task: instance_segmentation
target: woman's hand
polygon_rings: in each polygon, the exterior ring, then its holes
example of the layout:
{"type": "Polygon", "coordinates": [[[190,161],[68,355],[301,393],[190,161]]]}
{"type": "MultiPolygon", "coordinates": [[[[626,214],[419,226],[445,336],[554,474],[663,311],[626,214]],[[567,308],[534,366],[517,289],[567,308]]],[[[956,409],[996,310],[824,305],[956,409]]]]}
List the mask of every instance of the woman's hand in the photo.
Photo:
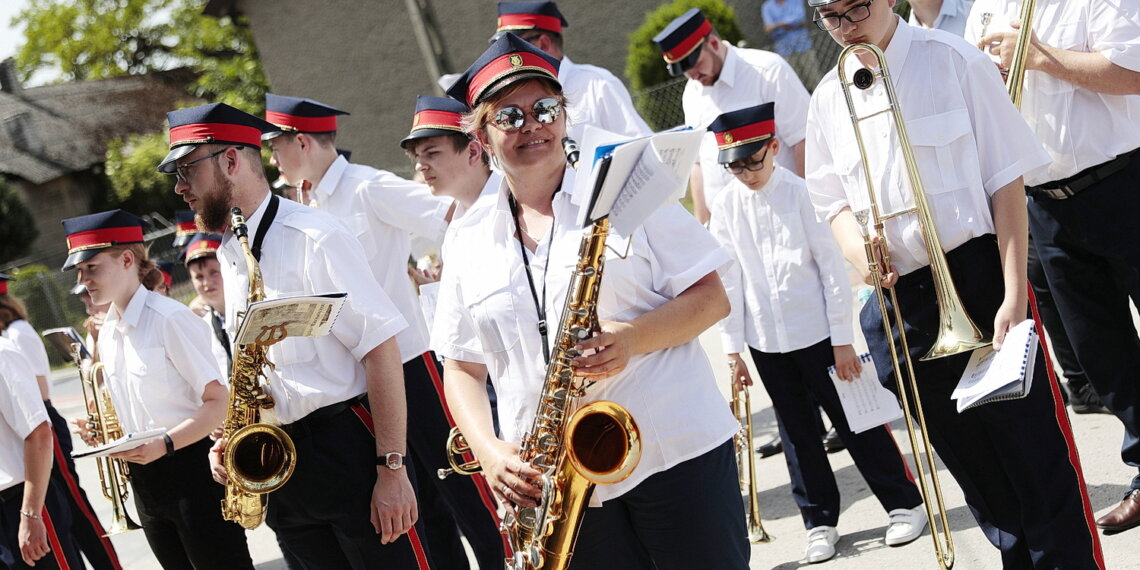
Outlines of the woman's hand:
{"type": "Polygon", "coordinates": [[[491,448],[482,450],[482,454],[477,454],[484,476],[495,494],[504,505],[516,505],[524,507],[533,507],[537,505],[537,499],[541,498],[541,489],[538,485],[541,475],[537,469],[521,460],[518,455],[518,445],[496,439],[491,448]]]}
{"type": "Polygon", "coordinates": [[[208,455],[211,473],[214,480],[219,483],[225,485],[228,480],[228,473],[224,463],[224,455],[226,447],[228,443],[228,439],[224,438],[218,438],[214,443],[211,448],[208,455]]]}
{"type": "Polygon", "coordinates": [[[601,332],[577,344],[575,349],[583,353],[592,349],[595,353],[576,357],[571,361],[576,374],[596,381],[610,377],[624,370],[633,354],[633,341],[634,327],[628,323],[608,321],[600,322],[601,332]]]}
{"type": "Polygon", "coordinates": [[[733,392],[739,392],[746,386],[751,386],[754,384],[749,371],[745,362],[739,353],[727,354],[728,363],[731,379],[733,392]]]}
{"type": "Polygon", "coordinates": [[[34,519],[21,515],[18,531],[18,540],[21,556],[25,564],[29,566],[35,566],[35,562],[45,556],[51,551],[48,541],[46,528],[43,520],[38,518],[34,519]]]}
{"type": "Polygon", "coordinates": [[[995,316],[994,325],[993,346],[994,350],[1000,350],[1004,341],[1004,339],[1009,330],[1024,320],[1025,310],[1025,303],[1016,299],[1011,299],[1007,298],[999,308],[995,316]]]}
{"type": "Polygon", "coordinates": [[[836,371],[837,376],[840,380],[849,382],[853,381],[861,375],[862,371],[862,365],[852,345],[843,345],[833,347],[836,371]]]}
{"type": "Polygon", "coordinates": [[[148,464],[166,455],[166,445],[164,439],[155,439],[133,449],[112,454],[111,458],[121,459],[133,463],[144,464],[148,464]]]}

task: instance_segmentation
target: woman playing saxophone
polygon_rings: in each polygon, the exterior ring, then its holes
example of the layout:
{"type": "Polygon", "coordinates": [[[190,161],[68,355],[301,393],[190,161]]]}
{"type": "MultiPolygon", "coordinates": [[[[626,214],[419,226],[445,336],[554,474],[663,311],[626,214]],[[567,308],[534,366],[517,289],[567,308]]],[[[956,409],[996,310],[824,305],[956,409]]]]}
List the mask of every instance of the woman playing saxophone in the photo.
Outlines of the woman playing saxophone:
{"type": "MultiPolygon", "coordinates": [[[[445,357],[445,389],[454,417],[499,499],[517,514],[537,505],[544,483],[536,464],[519,458],[519,447],[546,449],[545,442],[527,441],[544,383],[544,371],[569,362],[574,375],[597,383],[579,399],[583,404],[607,399],[627,409],[640,428],[642,453],[639,464],[623,482],[595,488],[593,499],[600,507],[586,509],[570,568],[747,568],[748,550],[732,443],[737,425],[716,388],[711,367],[695,337],[728,313],[728,302],[716,272],[729,258],[678,203],[661,208],[630,236],[610,235],[596,310],[600,332],[581,331],[581,341],[567,351],[557,346],[560,308],[573,306],[566,298],[573,276],[582,276],[579,245],[586,230],[573,223],[577,206],[571,202],[575,171],[568,167],[561,142],[566,133],[566,101],[556,77],[558,62],[511,34],[505,34],[459,79],[448,94],[473,107],[466,124],[505,175],[497,194],[480,201],[453,227],[433,336],[434,348],[445,357]],[[497,391],[502,434],[494,432],[485,384],[488,373],[497,391]]],[[[565,452],[560,441],[549,441],[552,453],[565,452]]],[[[569,414],[574,410],[552,411],[544,406],[550,416],[569,414]]],[[[520,568],[539,567],[532,558],[520,568]]]]}

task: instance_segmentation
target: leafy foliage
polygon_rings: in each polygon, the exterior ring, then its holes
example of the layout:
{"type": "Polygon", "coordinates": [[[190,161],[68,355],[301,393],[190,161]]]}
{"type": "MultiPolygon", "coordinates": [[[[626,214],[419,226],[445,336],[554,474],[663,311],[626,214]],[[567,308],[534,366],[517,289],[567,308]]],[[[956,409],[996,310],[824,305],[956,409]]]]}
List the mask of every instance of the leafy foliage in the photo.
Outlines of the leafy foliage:
{"type": "Polygon", "coordinates": [[[0,264],[16,259],[26,254],[31,245],[38,235],[33,216],[15,189],[0,178],[0,220],[4,220],[0,225],[0,264]]]}
{"type": "MultiPolygon", "coordinates": [[[[699,8],[721,38],[735,44],[743,38],[733,9],[720,0],[675,0],[648,13],[643,24],[630,35],[625,74],[635,92],[656,86],[671,80],[662,59],[661,52],[651,40],[673,20],[692,8],[699,8]]],[[[670,126],[668,119],[660,118],[661,112],[657,107],[680,109],[680,90],[671,90],[661,96],[676,100],[665,102],[657,101],[654,107],[647,106],[660,97],[640,97],[637,101],[638,110],[654,129],[670,126]]]]}
{"type": "Polygon", "coordinates": [[[171,190],[175,181],[174,177],[157,172],[156,166],[168,152],[166,133],[157,133],[146,135],[135,135],[109,141],[106,157],[105,173],[113,189],[114,207],[138,213],[143,213],[155,211],[169,213],[185,207],[183,200],[171,190]]]}

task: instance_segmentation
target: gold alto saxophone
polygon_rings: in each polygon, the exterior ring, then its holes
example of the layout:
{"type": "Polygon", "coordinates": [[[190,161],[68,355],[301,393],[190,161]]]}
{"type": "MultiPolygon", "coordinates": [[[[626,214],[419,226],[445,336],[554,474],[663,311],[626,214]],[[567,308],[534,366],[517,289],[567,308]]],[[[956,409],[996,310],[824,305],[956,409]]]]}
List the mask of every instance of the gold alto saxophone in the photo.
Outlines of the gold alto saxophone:
{"type": "MultiPolygon", "coordinates": [[[[600,329],[596,309],[604,264],[605,243],[609,232],[609,218],[595,220],[580,242],[579,259],[570,282],[532,426],[521,440],[519,457],[541,472],[542,495],[537,506],[506,513],[502,525],[514,555],[505,561],[507,570],[565,570],[569,565],[578,532],[595,485],[619,483],[631,474],[641,457],[641,441],[638,426],[627,409],[611,401],[594,401],[579,407],[578,402],[588,386],[573,370],[571,362],[579,353],[573,347],[600,329]]],[[[470,474],[479,470],[477,462],[464,461],[463,454],[469,449],[456,429],[447,443],[453,470],[440,470],[441,477],[451,472],[470,474]]],[[[578,150],[575,142],[567,138],[562,141],[570,164],[576,164],[578,150]]]]}
{"type": "MultiPolygon", "coordinates": [[[[223,437],[228,440],[223,459],[228,477],[222,511],[224,519],[236,522],[246,529],[254,529],[264,521],[267,494],[283,486],[292,474],[296,463],[296,452],[292,440],[280,427],[260,422],[261,409],[271,409],[276,404],[265,388],[265,368],[274,366],[267,358],[268,346],[280,338],[276,337],[269,341],[239,345],[234,349],[230,386],[229,408],[223,426],[223,437]]],[[[264,285],[260,267],[249,246],[247,225],[240,209],[235,207],[231,211],[231,227],[242,248],[249,275],[248,305],[264,299],[264,285]]],[[[245,315],[238,313],[239,320],[245,315]]]]}

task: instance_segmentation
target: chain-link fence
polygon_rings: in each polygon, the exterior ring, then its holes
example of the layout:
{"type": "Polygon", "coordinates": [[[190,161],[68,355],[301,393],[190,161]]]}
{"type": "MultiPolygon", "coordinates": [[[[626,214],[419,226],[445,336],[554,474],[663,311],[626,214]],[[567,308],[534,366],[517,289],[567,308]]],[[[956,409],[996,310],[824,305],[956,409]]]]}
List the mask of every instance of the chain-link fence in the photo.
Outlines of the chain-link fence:
{"type": "MultiPolygon", "coordinates": [[[[87,316],[83,305],[78,297],[70,293],[76,282],[76,271],[59,271],[67,256],[66,249],[62,246],[57,252],[37,258],[21,260],[7,266],[0,266],[0,272],[15,278],[9,285],[9,294],[21,300],[27,308],[29,322],[38,331],[59,327],[71,326],[79,330],[87,316]]],[[[195,294],[186,269],[181,263],[177,263],[179,252],[172,244],[175,230],[174,224],[159,214],[144,216],[152,228],[145,236],[150,258],[156,260],[163,259],[175,261],[171,296],[182,301],[189,301],[195,294]]],[[[66,361],[49,346],[48,353],[53,366],[61,365],[66,361]]]]}

